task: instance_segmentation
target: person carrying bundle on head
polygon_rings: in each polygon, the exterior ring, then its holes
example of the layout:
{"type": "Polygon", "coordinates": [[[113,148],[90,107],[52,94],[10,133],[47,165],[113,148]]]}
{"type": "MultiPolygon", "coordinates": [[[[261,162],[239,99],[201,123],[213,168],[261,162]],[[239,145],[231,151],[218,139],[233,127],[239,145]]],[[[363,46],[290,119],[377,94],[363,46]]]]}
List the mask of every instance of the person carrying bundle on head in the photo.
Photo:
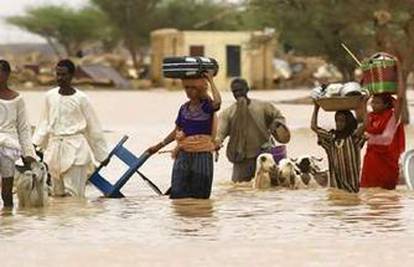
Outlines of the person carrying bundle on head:
{"type": "Polygon", "coordinates": [[[365,142],[364,132],[366,121],[366,102],[368,98],[366,97],[362,103],[362,118],[363,122],[359,124],[353,113],[349,110],[340,110],[335,112],[335,120],[336,128],[332,130],[327,130],[318,126],[318,115],[320,107],[316,100],[311,123],[311,129],[317,134],[318,140],[318,144],[324,149],[327,154],[329,165],[329,186],[348,191],[354,193],[359,192],[360,184],[360,176],[361,150],[365,142]]]}
{"type": "Polygon", "coordinates": [[[174,199],[181,198],[199,198],[206,199],[210,197],[213,178],[213,157],[212,152],[216,150],[216,146],[213,139],[214,129],[214,121],[215,113],[220,109],[221,103],[221,97],[219,92],[214,83],[212,73],[206,72],[203,78],[194,78],[182,79],[182,83],[189,100],[180,107],[173,131],[161,142],[149,148],[147,151],[152,154],[158,151],[175,140],[177,141],[177,146],[174,156],[174,163],[171,181],[171,185],[170,198],[174,199]],[[209,97],[206,92],[209,83],[212,93],[212,98],[209,97]]]}
{"type": "Polygon", "coordinates": [[[403,82],[401,70],[398,60],[396,60],[397,64],[398,82],[397,96],[396,100],[390,93],[381,93],[373,96],[371,102],[372,111],[368,115],[368,122],[366,130],[366,134],[368,138],[368,144],[366,153],[364,159],[362,171],[361,187],[380,187],[384,189],[394,190],[399,180],[399,159],[405,148],[405,139],[404,126],[401,122],[401,116],[405,98],[405,86],[403,82]]]}

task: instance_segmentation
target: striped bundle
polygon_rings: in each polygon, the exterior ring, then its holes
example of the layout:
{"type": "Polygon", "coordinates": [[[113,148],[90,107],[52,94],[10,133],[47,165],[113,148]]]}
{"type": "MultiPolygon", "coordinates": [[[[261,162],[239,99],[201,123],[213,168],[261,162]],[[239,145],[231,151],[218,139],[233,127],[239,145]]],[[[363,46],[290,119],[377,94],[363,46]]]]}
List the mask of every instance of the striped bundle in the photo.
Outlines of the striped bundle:
{"type": "Polygon", "coordinates": [[[202,57],[196,57],[184,56],[182,57],[168,57],[164,58],[162,68],[164,76],[167,78],[183,79],[190,78],[201,78],[203,73],[208,71],[213,73],[214,77],[218,71],[218,64],[216,60],[212,58],[202,57]]]}
{"type": "Polygon", "coordinates": [[[362,82],[363,88],[367,89],[371,94],[392,93],[396,93],[398,86],[398,75],[397,70],[396,59],[392,56],[388,54],[380,52],[382,53],[377,53],[370,57],[364,60],[361,66],[363,73],[363,77],[362,82]]]}

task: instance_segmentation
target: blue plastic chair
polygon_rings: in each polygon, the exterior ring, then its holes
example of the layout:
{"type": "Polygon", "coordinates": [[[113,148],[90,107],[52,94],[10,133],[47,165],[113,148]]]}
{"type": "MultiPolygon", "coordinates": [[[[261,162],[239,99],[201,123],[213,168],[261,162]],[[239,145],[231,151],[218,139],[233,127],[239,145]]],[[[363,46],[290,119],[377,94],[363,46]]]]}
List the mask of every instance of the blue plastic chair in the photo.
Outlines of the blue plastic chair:
{"type": "Polygon", "coordinates": [[[122,176],[121,176],[117,182],[113,185],[98,172],[105,166],[100,165],[90,177],[89,180],[95,187],[103,193],[105,197],[114,198],[121,198],[125,196],[120,191],[134,173],[138,172],[138,170],[146,161],[151,155],[146,152],[139,157],[138,158],[123,146],[129,137],[125,135],[110,153],[109,153],[108,157],[109,159],[115,156],[117,157],[130,167],[122,176]]]}

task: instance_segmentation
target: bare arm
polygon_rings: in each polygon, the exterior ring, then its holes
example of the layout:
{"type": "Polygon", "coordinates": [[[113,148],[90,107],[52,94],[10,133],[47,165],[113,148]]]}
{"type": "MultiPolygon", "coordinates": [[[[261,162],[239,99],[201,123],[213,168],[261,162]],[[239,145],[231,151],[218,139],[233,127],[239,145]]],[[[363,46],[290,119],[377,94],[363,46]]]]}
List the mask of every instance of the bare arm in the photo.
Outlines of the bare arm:
{"type": "Polygon", "coordinates": [[[161,149],[169,144],[175,140],[176,132],[180,129],[176,126],[162,141],[155,145],[151,147],[147,150],[150,154],[153,154],[157,152],[161,149]]]}
{"type": "Polygon", "coordinates": [[[312,131],[316,132],[317,133],[319,128],[318,123],[318,115],[320,107],[319,106],[315,101],[314,106],[314,110],[312,116],[311,123],[311,127],[312,131]]]}
{"type": "Polygon", "coordinates": [[[167,137],[164,138],[162,142],[163,146],[166,146],[175,140],[176,132],[180,129],[176,126],[167,136],[167,137]]]}
{"type": "Polygon", "coordinates": [[[395,106],[395,118],[397,122],[399,122],[401,118],[402,112],[403,109],[405,104],[406,98],[406,87],[404,79],[403,81],[402,68],[400,63],[397,59],[398,82],[398,89],[397,100],[395,106]]]}
{"type": "Polygon", "coordinates": [[[208,72],[204,74],[204,75],[210,85],[212,93],[212,97],[213,101],[212,104],[215,110],[221,109],[220,108],[222,101],[220,93],[216,86],[214,82],[213,77],[211,73],[208,72]]]}
{"type": "Polygon", "coordinates": [[[326,130],[318,126],[318,115],[320,107],[315,101],[314,105],[315,104],[313,113],[311,121],[311,128],[317,135],[318,141],[318,145],[319,145],[326,150],[329,150],[331,146],[332,136],[332,134],[326,130]]]}
{"type": "Polygon", "coordinates": [[[367,102],[369,98],[367,95],[362,102],[360,110],[361,112],[360,114],[362,122],[359,125],[355,132],[355,135],[358,136],[362,136],[364,133],[367,126],[368,121],[367,114],[367,102]]]}
{"type": "Polygon", "coordinates": [[[229,114],[230,109],[225,109],[227,110],[222,111],[220,115],[218,117],[218,126],[217,135],[215,139],[215,143],[219,146],[223,143],[224,140],[229,134],[230,129],[229,114]]]}

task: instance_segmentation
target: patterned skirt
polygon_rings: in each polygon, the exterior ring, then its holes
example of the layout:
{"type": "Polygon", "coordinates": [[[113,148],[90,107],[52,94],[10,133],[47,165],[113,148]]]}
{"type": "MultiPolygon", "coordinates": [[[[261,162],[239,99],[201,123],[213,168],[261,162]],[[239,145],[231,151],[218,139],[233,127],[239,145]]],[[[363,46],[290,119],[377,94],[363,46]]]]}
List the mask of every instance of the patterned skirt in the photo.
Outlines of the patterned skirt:
{"type": "Polygon", "coordinates": [[[179,151],[174,163],[171,184],[171,191],[170,198],[174,199],[179,198],[198,198],[207,199],[210,197],[213,178],[213,170],[214,166],[213,161],[213,156],[211,152],[189,152],[179,151]]]}

